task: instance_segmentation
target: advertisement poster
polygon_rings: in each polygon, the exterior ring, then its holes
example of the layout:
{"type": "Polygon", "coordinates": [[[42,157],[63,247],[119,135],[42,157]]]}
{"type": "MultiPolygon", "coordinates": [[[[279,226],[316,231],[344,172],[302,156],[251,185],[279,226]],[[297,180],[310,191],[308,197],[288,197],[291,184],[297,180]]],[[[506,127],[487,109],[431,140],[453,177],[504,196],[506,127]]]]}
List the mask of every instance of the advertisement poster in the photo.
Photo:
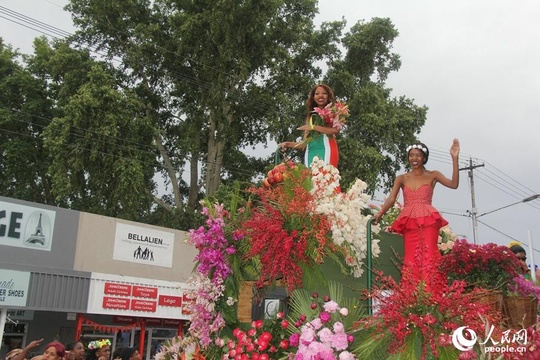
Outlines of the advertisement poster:
{"type": "Polygon", "coordinates": [[[175,234],[171,232],[167,232],[128,224],[118,223],[116,227],[115,239],[113,255],[113,259],[118,260],[149,265],[172,268],[175,234]]]}
{"type": "Polygon", "coordinates": [[[55,222],[56,212],[17,204],[0,201],[0,245],[30,248],[47,251],[51,250],[55,222]]]}

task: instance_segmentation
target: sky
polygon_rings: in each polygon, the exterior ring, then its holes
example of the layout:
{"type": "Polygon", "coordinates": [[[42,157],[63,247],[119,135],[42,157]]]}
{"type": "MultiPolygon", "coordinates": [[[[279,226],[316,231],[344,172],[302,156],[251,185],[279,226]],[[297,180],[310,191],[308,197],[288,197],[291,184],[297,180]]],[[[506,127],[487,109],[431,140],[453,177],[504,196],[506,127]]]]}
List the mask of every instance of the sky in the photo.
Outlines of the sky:
{"type": "MultiPolygon", "coordinates": [[[[512,238],[523,242],[530,258],[529,239],[534,243],[535,264],[540,261],[540,199],[525,203],[519,201],[535,194],[540,194],[540,120],[540,73],[537,68],[540,63],[540,3],[536,0],[438,0],[320,0],[317,23],[345,18],[349,27],[359,21],[369,21],[374,17],[390,18],[400,35],[394,42],[393,51],[400,55],[402,63],[401,70],[390,75],[387,84],[394,96],[405,96],[429,108],[426,123],[418,137],[430,148],[430,159],[426,167],[451,177],[451,160],[449,151],[453,138],[458,138],[461,144],[460,167],[477,166],[473,171],[472,185],[468,170],[460,171],[460,187],[454,191],[437,185],[433,203],[450,223],[452,231],[473,241],[473,226],[469,213],[472,208],[472,191],[473,187],[478,217],[478,244],[493,242],[506,246],[512,238]]],[[[8,43],[26,53],[30,53],[33,38],[42,33],[7,20],[6,9],[10,10],[68,32],[74,31],[69,14],[63,11],[66,0],[0,0],[0,36],[8,43]]],[[[378,193],[373,197],[376,204],[385,199],[385,193],[378,193]]],[[[349,120],[354,121],[354,113],[349,120]]]]}

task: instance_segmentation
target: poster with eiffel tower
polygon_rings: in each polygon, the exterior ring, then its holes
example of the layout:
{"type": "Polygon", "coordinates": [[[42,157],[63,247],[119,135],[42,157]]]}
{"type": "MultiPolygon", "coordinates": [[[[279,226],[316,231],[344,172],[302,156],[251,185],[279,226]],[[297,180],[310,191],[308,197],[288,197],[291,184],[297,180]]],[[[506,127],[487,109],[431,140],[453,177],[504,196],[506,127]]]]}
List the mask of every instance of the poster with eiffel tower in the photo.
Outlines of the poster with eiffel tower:
{"type": "Polygon", "coordinates": [[[54,228],[56,212],[48,210],[0,201],[0,244],[3,245],[29,248],[46,251],[50,251],[52,246],[54,228]]]}

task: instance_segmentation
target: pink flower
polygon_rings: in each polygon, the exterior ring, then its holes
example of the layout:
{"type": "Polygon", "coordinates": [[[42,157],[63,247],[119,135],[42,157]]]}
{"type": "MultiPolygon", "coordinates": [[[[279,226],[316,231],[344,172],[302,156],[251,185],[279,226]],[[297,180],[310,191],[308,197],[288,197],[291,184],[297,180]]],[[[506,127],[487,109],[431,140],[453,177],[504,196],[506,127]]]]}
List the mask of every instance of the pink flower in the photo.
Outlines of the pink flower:
{"type": "Polygon", "coordinates": [[[339,354],[339,360],[352,360],[356,359],[354,355],[351,353],[347,351],[344,351],[339,354]]]}
{"type": "Polygon", "coordinates": [[[314,329],[309,326],[303,326],[302,329],[301,336],[300,334],[300,339],[301,343],[309,343],[313,341],[315,337],[315,333],[314,329]]]}
{"type": "Polygon", "coordinates": [[[321,342],[326,343],[331,343],[334,335],[331,330],[327,328],[322,328],[317,334],[321,342]]]}
{"type": "Polygon", "coordinates": [[[344,332],[340,332],[342,333],[337,333],[333,336],[332,341],[332,347],[333,347],[337,350],[343,350],[347,349],[348,345],[347,334],[344,332]]]}
{"type": "Polygon", "coordinates": [[[300,337],[300,333],[293,333],[289,338],[289,342],[290,346],[295,347],[297,347],[299,344],[300,337]]]}
{"type": "Polygon", "coordinates": [[[339,305],[334,301],[332,300],[325,303],[324,302],[323,308],[330,313],[334,313],[340,309],[339,305]]]}
{"type": "Polygon", "coordinates": [[[339,311],[339,313],[343,316],[347,316],[349,312],[347,308],[341,308],[339,311]]]}
{"type": "Polygon", "coordinates": [[[321,328],[322,326],[322,322],[320,318],[314,318],[310,323],[315,330],[317,330],[321,328]]]}
{"type": "Polygon", "coordinates": [[[330,313],[324,311],[320,313],[319,317],[322,322],[325,323],[330,321],[331,317],[330,313]]]}
{"type": "Polygon", "coordinates": [[[334,323],[333,328],[335,333],[344,333],[345,331],[343,323],[339,322],[335,322],[337,323],[334,323]]]}

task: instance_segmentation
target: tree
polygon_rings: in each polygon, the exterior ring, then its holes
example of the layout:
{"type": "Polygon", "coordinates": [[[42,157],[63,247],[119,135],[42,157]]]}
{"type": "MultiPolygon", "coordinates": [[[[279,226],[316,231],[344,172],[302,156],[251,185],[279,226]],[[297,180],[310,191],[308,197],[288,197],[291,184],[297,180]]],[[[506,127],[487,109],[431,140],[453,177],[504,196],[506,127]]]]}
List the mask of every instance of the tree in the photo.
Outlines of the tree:
{"type": "Polygon", "coordinates": [[[366,180],[373,191],[381,179],[386,186],[402,162],[405,144],[412,142],[424,123],[427,109],[406,98],[393,98],[385,83],[388,74],[399,69],[399,56],[391,52],[392,44],[398,33],[388,18],[355,23],[346,33],[344,20],[324,23],[318,28],[312,23],[317,11],[315,0],[234,1],[131,0],[120,3],[101,0],[71,0],[68,7],[79,30],[71,39],[50,44],[42,40],[36,42],[35,56],[28,57],[26,70],[51,100],[50,108],[43,112],[50,123],[43,132],[47,167],[54,201],[82,210],[184,228],[191,224],[199,198],[213,195],[220,184],[237,180],[250,183],[270,164],[270,159],[241,150],[254,146],[267,145],[269,140],[282,141],[301,135],[296,129],[304,120],[306,94],[316,82],[328,82],[351,107],[351,120],[339,138],[343,187],[358,177],[366,180]],[[157,190],[155,173],[165,180],[166,189],[157,190]]]}
{"type": "Polygon", "coordinates": [[[20,54],[5,45],[0,37],[0,171],[2,175],[0,179],[0,191],[3,196],[16,198],[53,205],[57,204],[52,193],[51,177],[48,172],[49,161],[47,152],[43,145],[42,136],[44,130],[48,124],[48,119],[53,116],[52,101],[48,98],[45,83],[34,76],[17,62],[20,54]]]}

